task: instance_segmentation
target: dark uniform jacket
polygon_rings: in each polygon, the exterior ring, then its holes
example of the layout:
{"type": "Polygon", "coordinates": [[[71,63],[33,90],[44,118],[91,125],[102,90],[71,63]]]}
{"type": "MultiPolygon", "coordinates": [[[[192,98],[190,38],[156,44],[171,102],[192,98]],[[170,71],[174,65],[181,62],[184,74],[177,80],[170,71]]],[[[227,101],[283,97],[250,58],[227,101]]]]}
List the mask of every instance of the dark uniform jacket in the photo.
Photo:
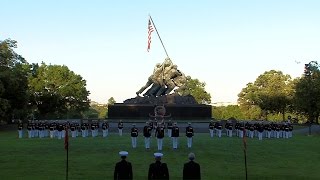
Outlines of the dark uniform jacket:
{"type": "Polygon", "coordinates": [[[174,126],[171,133],[171,137],[179,137],[179,127],[175,126],[174,126]]]}
{"type": "Polygon", "coordinates": [[[131,137],[138,137],[138,129],[136,127],[132,127],[134,128],[131,128],[131,137]]]}
{"type": "Polygon", "coordinates": [[[194,132],[192,127],[191,126],[187,126],[189,127],[186,127],[186,136],[190,138],[192,137],[194,132]]]}
{"type": "Polygon", "coordinates": [[[160,138],[164,138],[164,128],[160,126],[158,127],[157,128],[155,134],[156,137],[162,139],[160,138]]]}
{"type": "Polygon", "coordinates": [[[132,167],[131,163],[125,160],[122,160],[116,164],[114,172],[114,180],[129,180],[133,179],[132,167]]]}
{"type": "Polygon", "coordinates": [[[209,125],[209,129],[214,129],[214,124],[215,126],[214,122],[210,122],[209,125]]]}
{"type": "Polygon", "coordinates": [[[148,176],[148,180],[159,179],[169,179],[169,174],[168,170],[167,165],[166,163],[161,163],[160,161],[156,161],[155,163],[150,164],[149,169],[148,176]]]}
{"type": "Polygon", "coordinates": [[[201,179],[200,166],[199,164],[193,161],[189,161],[189,162],[184,164],[183,173],[183,179],[188,179],[199,180],[201,179]]]}
{"type": "Polygon", "coordinates": [[[123,127],[123,122],[119,122],[118,125],[118,129],[123,129],[124,125],[123,127]]]}
{"type": "Polygon", "coordinates": [[[24,124],[20,123],[18,125],[18,130],[23,130],[23,125],[24,124]]]}
{"type": "Polygon", "coordinates": [[[149,126],[144,126],[144,131],[143,129],[144,137],[150,137],[151,136],[151,132],[152,128],[149,126]]]}
{"type": "Polygon", "coordinates": [[[170,129],[172,129],[173,126],[172,122],[168,122],[167,124],[167,128],[170,129]]]}

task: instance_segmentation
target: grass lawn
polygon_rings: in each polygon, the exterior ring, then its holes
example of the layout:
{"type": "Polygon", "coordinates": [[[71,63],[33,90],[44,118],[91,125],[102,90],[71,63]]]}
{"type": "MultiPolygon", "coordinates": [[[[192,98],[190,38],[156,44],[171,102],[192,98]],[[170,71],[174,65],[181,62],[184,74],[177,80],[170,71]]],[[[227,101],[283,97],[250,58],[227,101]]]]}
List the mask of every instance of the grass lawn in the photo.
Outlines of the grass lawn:
{"type": "MultiPolygon", "coordinates": [[[[259,141],[256,139],[248,139],[247,161],[248,165],[248,179],[320,179],[320,135],[311,136],[295,135],[290,139],[266,139],[259,141]]],[[[113,179],[114,164],[120,160],[118,153],[121,149],[129,152],[128,161],[132,162],[134,179],[138,180],[147,179],[148,168],[150,163],[154,162],[153,152],[156,152],[156,140],[153,138],[151,143],[152,149],[147,152],[143,147],[143,139],[140,134],[138,138],[138,148],[132,149],[129,134],[125,134],[121,138],[116,134],[112,133],[105,139],[98,137],[94,138],[90,137],[86,138],[79,137],[74,139],[70,137],[69,162],[69,179],[113,179]]],[[[58,180],[65,179],[65,166],[66,152],[64,149],[64,140],[52,139],[47,138],[43,139],[36,138],[32,139],[24,138],[18,140],[16,131],[0,131],[0,179],[6,180],[17,179],[56,179],[58,180]]],[[[187,156],[190,151],[196,153],[196,161],[200,163],[201,167],[202,179],[245,179],[244,158],[242,140],[236,137],[209,138],[209,134],[195,134],[194,143],[192,149],[187,149],[186,144],[186,139],[183,135],[179,140],[179,150],[173,151],[170,138],[165,138],[164,143],[164,156],[162,161],[168,164],[170,179],[182,179],[182,171],[183,165],[187,160],[187,156]]]]}

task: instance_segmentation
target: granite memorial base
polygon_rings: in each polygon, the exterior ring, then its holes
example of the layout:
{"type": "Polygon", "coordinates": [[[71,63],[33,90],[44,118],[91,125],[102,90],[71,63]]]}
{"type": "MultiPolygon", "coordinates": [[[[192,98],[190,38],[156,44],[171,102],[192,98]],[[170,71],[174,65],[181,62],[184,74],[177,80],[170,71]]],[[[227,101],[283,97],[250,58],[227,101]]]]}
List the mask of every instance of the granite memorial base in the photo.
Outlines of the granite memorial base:
{"type": "MultiPolygon", "coordinates": [[[[116,103],[113,105],[109,105],[108,108],[108,118],[111,119],[149,119],[150,115],[154,115],[154,109],[157,105],[147,104],[132,104],[116,103]]],[[[164,106],[166,110],[166,116],[170,116],[170,118],[175,120],[184,119],[191,119],[195,120],[200,119],[211,119],[212,117],[212,109],[211,105],[195,104],[191,105],[179,104],[166,104],[164,106]]]]}

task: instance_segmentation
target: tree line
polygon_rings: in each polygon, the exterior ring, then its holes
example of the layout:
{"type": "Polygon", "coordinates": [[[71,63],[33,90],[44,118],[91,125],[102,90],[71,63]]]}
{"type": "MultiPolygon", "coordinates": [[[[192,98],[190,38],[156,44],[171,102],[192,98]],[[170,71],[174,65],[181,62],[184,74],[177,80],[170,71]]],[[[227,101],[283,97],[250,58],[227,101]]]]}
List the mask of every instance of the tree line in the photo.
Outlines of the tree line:
{"type": "MultiPolygon", "coordinates": [[[[0,121],[10,121],[13,119],[57,119],[80,118],[105,118],[107,114],[107,109],[108,105],[99,105],[91,103],[88,97],[90,93],[86,88],[86,81],[79,75],[72,71],[66,65],[54,65],[43,63],[29,63],[20,55],[13,50],[18,47],[15,40],[7,39],[0,42],[0,121]]],[[[310,122],[318,122],[320,106],[320,72],[318,62],[312,61],[305,65],[305,70],[300,77],[293,79],[288,75],[284,74],[280,71],[273,70],[267,71],[262,74],[253,82],[249,82],[241,91],[238,95],[238,105],[233,105],[225,107],[213,107],[213,118],[220,119],[227,119],[231,118],[259,120],[257,119],[274,120],[284,120],[288,115],[310,122]]],[[[206,83],[199,80],[188,77],[186,88],[178,93],[182,95],[190,94],[195,97],[196,101],[201,104],[211,104],[211,95],[205,89],[206,83]]],[[[108,104],[112,104],[116,101],[112,97],[108,100],[108,104]]]]}
{"type": "Polygon", "coordinates": [[[319,123],[320,97],[320,72],[318,63],[316,61],[312,61],[307,64],[305,64],[304,71],[300,77],[292,79],[290,75],[284,74],[280,71],[273,70],[267,71],[257,77],[254,82],[249,82],[241,91],[238,95],[238,105],[232,105],[225,107],[213,107],[213,116],[218,119],[226,119],[230,118],[258,120],[270,120],[274,121],[281,120],[285,120],[288,116],[293,117],[295,121],[313,123],[319,123]]]}
{"type": "Polygon", "coordinates": [[[10,39],[0,41],[0,121],[9,121],[13,119],[20,119],[22,120],[35,118],[40,119],[78,118],[82,117],[83,112],[88,109],[90,100],[88,98],[89,92],[86,88],[86,82],[81,76],[76,74],[66,66],[62,65],[48,65],[43,62],[41,64],[33,63],[29,63],[20,55],[15,52],[13,48],[17,48],[17,42],[10,39]]]}

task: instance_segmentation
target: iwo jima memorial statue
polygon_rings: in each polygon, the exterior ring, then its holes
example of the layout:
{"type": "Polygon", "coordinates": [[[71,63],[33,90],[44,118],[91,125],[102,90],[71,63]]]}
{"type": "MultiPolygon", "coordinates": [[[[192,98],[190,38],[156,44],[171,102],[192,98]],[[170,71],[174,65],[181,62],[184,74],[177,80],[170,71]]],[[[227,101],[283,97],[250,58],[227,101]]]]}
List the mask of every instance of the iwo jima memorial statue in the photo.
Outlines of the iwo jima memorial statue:
{"type": "Polygon", "coordinates": [[[169,117],[173,119],[211,119],[211,105],[198,104],[194,97],[190,94],[186,95],[181,92],[186,88],[187,77],[177,68],[177,65],[173,64],[170,58],[166,58],[162,64],[158,63],[154,68],[153,74],[149,76],[147,83],[136,92],[136,97],[125,100],[123,103],[115,103],[114,105],[110,105],[108,109],[108,117],[111,119],[146,119],[155,116],[160,116],[169,117]]]}
{"type": "Polygon", "coordinates": [[[150,49],[151,37],[151,33],[155,29],[166,53],[167,57],[162,64],[158,63],[155,67],[153,73],[149,77],[147,83],[136,92],[136,97],[126,100],[122,103],[117,103],[108,106],[108,119],[146,119],[151,117],[160,118],[168,117],[172,119],[210,119],[212,110],[210,105],[198,104],[193,96],[182,93],[186,86],[187,78],[170,59],[151,17],[149,15],[148,28],[148,50],[150,49]]]}

